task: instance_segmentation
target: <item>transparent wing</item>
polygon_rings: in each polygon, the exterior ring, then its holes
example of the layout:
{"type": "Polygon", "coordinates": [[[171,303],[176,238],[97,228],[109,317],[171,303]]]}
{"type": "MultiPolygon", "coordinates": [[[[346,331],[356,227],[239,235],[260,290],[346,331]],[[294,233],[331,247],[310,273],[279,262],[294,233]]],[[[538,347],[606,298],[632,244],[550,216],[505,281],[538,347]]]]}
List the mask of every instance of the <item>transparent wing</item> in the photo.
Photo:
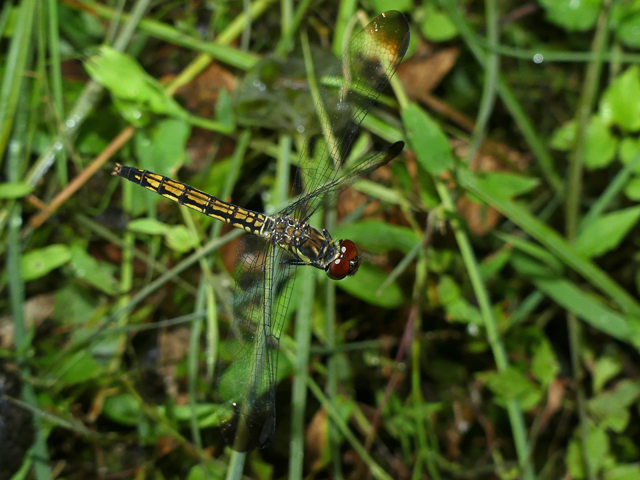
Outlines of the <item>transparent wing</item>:
{"type": "Polygon", "coordinates": [[[347,188],[360,178],[366,176],[380,167],[387,164],[400,154],[404,146],[404,142],[400,141],[393,144],[383,151],[373,155],[339,177],[330,182],[318,187],[312,192],[298,200],[282,210],[281,214],[293,214],[303,209],[307,211],[307,218],[311,216],[320,205],[322,200],[328,197],[337,198],[343,190],[347,188]]]}
{"type": "Polygon", "coordinates": [[[282,262],[288,255],[284,250],[252,235],[247,235],[238,248],[238,253],[234,302],[234,317],[227,343],[233,353],[231,361],[218,381],[216,389],[222,401],[230,407],[229,417],[224,421],[222,432],[226,442],[236,451],[249,451],[257,447],[264,448],[269,444],[275,432],[275,395],[280,335],[283,327],[295,277],[293,273],[296,267],[282,262]]]}
{"type": "MultiPolygon", "coordinates": [[[[223,401],[228,402],[230,414],[222,427],[224,438],[234,450],[247,451],[269,444],[275,432],[275,394],[280,335],[285,321],[294,280],[295,265],[284,261],[291,258],[286,251],[249,234],[238,249],[234,317],[228,343],[233,352],[232,360],[218,381],[217,390],[223,401]]],[[[324,84],[316,107],[317,127],[309,130],[322,132],[319,139],[311,135],[307,139],[295,187],[304,196],[282,211],[305,220],[326,197],[353,183],[358,178],[388,162],[401,152],[403,144],[399,142],[383,152],[370,158],[336,180],[342,161],[352,144],[358,127],[377,98],[388,84],[406,50],[409,37],[408,23],[401,13],[392,11],[379,16],[355,36],[344,53],[339,66],[324,84]]]]}
{"type": "MultiPolygon", "coordinates": [[[[316,109],[317,128],[310,128],[310,132],[321,131],[320,138],[313,136],[308,137],[303,151],[295,187],[301,192],[312,193],[322,186],[330,183],[335,179],[343,161],[353,142],[359,126],[380,94],[385,89],[403,57],[407,49],[409,38],[409,25],[404,15],[396,11],[389,11],[378,16],[356,35],[345,50],[337,68],[329,78],[323,81],[316,109]]],[[[310,196],[305,203],[298,201],[295,209],[287,209],[297,218],[307,218],[310,212],[316,209],[322,198],[310,196]]]]}

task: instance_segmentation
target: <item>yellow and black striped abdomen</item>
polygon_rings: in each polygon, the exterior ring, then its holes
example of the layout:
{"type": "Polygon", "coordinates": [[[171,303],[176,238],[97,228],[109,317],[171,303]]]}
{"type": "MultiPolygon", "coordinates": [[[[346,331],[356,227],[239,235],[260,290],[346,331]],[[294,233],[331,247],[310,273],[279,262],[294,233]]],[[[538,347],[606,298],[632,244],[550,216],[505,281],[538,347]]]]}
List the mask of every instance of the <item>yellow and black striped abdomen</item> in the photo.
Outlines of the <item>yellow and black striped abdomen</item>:
{"type": "Polygon", "coordinates": [[[217,198],[190,186],[173,180],[165,176],[151,172],[117,164],[112,174],[119,176],[159,194],[182,205],[186,206],[199,212],[232,225],[254,234],[261,235],[266,216],[260,213],[245,209],[217,198]]]}

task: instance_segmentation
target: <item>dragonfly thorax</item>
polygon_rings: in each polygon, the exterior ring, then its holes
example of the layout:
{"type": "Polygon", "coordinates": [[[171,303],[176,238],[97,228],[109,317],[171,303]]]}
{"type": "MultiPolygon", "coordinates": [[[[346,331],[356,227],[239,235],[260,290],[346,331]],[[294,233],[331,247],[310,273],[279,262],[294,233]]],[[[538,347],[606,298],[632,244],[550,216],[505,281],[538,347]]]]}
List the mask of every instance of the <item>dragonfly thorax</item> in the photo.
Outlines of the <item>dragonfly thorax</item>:
{"type": "Polygon", "coordinates": [[[296,258],[287,263],[302,265],[310,265],[326,271],[329,277],[336,280],[341,279],[348,275],[353,275],[357,271],[359,264],[357,249],[354,243],[348,240],[337,241],[333,239],[327,230],[319,230],[313,227],[306,222],[289,215],[282,215],[269,217],[263,228],[262,235],[269,241],[286,250],[296,258]]]}
{"type": "Polygon", "coordinates": [[[270,242],[286,250],[299,260],[298,264],[307,264],[323,269],[337,257],[338,246],[332,239],[326,230],[322,232],[311,226],[307,222],[288,215],[269,217],[263,228],[263,235],[270,242]]]}

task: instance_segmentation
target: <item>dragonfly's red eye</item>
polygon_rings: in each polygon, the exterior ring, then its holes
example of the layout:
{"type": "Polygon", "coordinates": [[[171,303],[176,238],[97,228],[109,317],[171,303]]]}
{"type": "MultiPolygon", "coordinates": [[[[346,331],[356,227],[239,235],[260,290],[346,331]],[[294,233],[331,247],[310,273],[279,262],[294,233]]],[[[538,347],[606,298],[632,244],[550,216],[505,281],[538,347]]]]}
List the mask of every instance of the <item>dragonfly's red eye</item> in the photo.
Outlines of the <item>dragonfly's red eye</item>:
{"type": "Polygon", "coordinates": [[[349,261],[343,258],[338,258],[332,262],[327,270],[327,275],[333,280],[340,280],[346,277],[349,273],[349,261]]]}
{"type": "Polygon", "coordinates": [[[334,280],[340,280],[344,278],[348,275],[354,275],[358,269],[359,265],[358,250],[356,245],[351,240],[342,240],[340,243],[340,256],[330,264],[327,270],[327,275],[334,280]]]}
{"type": "Polygon", "coordinates": [[[344,239],[346,240],[342,240],[340,245],[341,257],[351,260],[358,256],[358,251],[357,247],[353,241],[344,239]]]}

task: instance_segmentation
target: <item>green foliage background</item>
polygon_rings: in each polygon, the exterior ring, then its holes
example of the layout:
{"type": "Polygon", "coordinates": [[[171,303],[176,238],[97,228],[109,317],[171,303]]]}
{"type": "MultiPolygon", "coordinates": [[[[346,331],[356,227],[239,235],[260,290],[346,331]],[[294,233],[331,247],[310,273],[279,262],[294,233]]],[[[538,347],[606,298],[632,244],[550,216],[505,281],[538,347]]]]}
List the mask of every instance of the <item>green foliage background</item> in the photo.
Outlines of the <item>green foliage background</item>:
{"type": "Polygon", "coordinates": [[[0,390],[0,478],[223,478],[349,477],[356,478],[514,478],[640,479],[640,254],[640,68],[640,2],[629,0],[458,1],[454,0],[289,1],[99,2],[88,0],[13,0],[0,8],[0,253],[0,378],[20,378],[20,388],[0,390]],[[365,20],[391,8],[403,11],[410,19],[412,40],[405,62],[428,78],[433,53],[457,46],[459,54],[433,92],[409,91],[402,69],[366,122],[351,154],[356,160],[390,142],[405,139],[405,151],[377,181],[366,179],[353,186],[367,201],[349,201],[328,219],[335,237],[349,237],[365,249],[368,259],[354,278],[333,284],[309,269],[300,269],[280,355],[277,435],[270,448],[242,457],[226,448],[219,435],[220,407],[213,400],[216,362],[232,356],[226,346],[236,233],[109,175],[115,161],[156,171],[247,207],[272,212],[287,200],[289,168],[302,139],[287,126],[313,114],[313,104],[294,88],[270,99],[262,112],[243,87],[268,76],[274,82],[294,77],[285,58],[299,59],[302,38],[325,55],[341,53],[344,38],[365,20]],[[1,441],[13,408],[28,409],[33,417],[11,432],[12,453],[1,441]],[[258,60],[272,53],[279,59],[269,70],[257,70],[258,60]],[[492,159],[479,168],[474,158],[492,159]]]}

